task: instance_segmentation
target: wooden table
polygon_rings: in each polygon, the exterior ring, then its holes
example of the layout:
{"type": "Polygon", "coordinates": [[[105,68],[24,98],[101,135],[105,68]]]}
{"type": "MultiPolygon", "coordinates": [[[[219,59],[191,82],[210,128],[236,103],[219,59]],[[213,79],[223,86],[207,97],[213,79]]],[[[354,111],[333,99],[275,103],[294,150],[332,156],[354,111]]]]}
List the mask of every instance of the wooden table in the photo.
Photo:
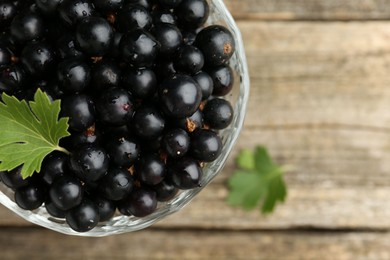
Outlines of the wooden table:
{"type": "Polygon", "coordinates": [[[0,259],[132,259],[376,259],[390,259],[390,29],[390,0],[225,0],[237,20],[245,41],[252,82],[252,90],[245,128],[228,164],[222,174],[185,209],[144,231],[102,238],[83,238],[66,236],[29,224],[0,206],[0,259]],[[266,145],[278,163],[295,165],[295,170],[287,174],[289,193],[287,201],[272,215],[264,217],[258,211],[249,213],[228,206],[225,202],[227,191],[225,181],[233,173],[233,158],[242,147],[253,147],[257,144],[266,145]]]}

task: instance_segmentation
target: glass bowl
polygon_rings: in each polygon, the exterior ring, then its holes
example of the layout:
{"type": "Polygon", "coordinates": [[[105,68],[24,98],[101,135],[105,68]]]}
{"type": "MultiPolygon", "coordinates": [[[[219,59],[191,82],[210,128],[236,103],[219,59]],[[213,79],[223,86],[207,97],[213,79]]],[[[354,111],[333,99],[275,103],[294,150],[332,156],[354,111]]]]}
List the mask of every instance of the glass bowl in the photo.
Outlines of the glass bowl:
{"type": "Polygon", "coordinates": [[[235,112],[233,121],[229,127],[220,132],[224,146],[220,157],[215,161],[204,166],[204,174],[202,178],[201,187],[180,192],[175,198],[168,202],[163,203],[159,203],[157,210],[152,214],[142,218],[121,215],[115,217],[109,221],[101,223],[89,232],[81,233],[74,231],[67,225],[63,219],[58,219],[51,216],[47,213],[44,206],[32,211],[24,210],[18,207],[14,201],[14,192],[10,189],[0,182],[0,203],[18,215],[30,222],[64,234],[81,236],[98,237],[124,233],[139,230],[147,227],[169,215],[174,213],[186,206],[195,196],[213,180],[222,169],[238,137],[243,125],[249,93],[249,76],[242,38],[239,30],[231,15],[224,4],[222,0],[208,0],[210,7],[210,16],[205,25],[218,24],[223,25],[230,29],[234,36],[236,41],[236,50],[230,62],[230,65],[234,71],[235,81],[233,89],[231,93],[224,97],[232,103],[235,112]]]}

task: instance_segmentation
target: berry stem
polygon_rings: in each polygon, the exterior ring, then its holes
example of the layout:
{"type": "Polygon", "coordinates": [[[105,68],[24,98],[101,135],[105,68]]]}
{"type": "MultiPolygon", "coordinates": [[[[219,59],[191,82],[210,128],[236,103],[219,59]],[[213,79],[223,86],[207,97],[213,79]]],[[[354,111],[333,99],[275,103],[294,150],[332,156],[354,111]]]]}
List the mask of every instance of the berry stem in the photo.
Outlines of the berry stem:
{"type": "Polygon", "coordinates": [[[62,147],[58,146],[54,149],[56,150],[64,153],[68,155],[72,154],[66,149],[62,147]]]}

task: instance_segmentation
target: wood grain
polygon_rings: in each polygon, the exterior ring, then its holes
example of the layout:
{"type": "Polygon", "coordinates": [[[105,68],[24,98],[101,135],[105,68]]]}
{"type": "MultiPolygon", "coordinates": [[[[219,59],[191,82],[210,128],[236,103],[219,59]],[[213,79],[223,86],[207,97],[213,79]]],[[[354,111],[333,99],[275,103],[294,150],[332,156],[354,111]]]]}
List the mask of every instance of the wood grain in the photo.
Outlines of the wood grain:
{"type": "Polygon", "coordinates": [[[390,0],[329,0],[325,1],[319,0],[279,0],[275,1],[265,0],[224,0],[225,3],[236,19],[267,20],[321,20],[325,21],[332,20],[386,20],[390,18],[390,0]]]}
{"type": "Polygon", "coordinates": [[[95,260],[104,259],[234,259],[285,259],[289,260],[304,259],[336,259],[340,260],[371,259],[376,260],[389,259],[390,255],[388,248],[390,237],[390,233],[354,232],[268,232],[264,231],[256,232],[206,231],[187,231],[179,230],[175,231],[153,230],[142,231],[131,234],[102,238],[85,238],[64,236],[47,230],[30,228],[2,228],[0,232],[0,240],[1,260],[27,259],[31,260],[52,259],[91,259],[95,260]]]}
{"type": "MultiPolygon", "coordinates": [[[[390,229],[390,112],[390,30],[390,22],[335,22],[331,23],[311,22],[270,22],[264,23],[243,21],[239,23],[244,37],[251,75],[252,89],[244,131],[224,170],[211,186],[207,187],[186,209],[155,225],[162,228],[175,228],[256,230],[267,229],[311,227],[336,229],[345,228],[390,229]],[[227,206],[225,200],[227,195],[226,180],[233,172],[234,166],[233,158],[241,148],[252,147],[258,144],[265,144],[279,163],[293,165],[295,169],[287,174],[289,195],[285,205],[279,207],[275,213],[268,217],[263,217],[257,212],[249,213],[227,206]]],[[[0,226],[30,225],[1,207],[0,226]]]]}

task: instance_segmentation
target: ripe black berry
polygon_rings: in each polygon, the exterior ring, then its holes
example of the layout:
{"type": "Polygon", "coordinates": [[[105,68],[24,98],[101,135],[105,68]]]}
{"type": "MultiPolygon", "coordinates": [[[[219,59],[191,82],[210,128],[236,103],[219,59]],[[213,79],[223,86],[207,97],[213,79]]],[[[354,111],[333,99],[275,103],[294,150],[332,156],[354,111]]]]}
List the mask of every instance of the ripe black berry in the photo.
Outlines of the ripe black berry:
{"type": "Polygon", "coordinates": [[[163,147],[164,149],[170,157],[177,158],[181,157],[185,155],[189,149],[190,143],[190,139],[186,131],[182,129],[178,128],[177,129],[173,129],[164,134],[163,141],[163,147]]]}
{"type": "Polygon", "coordinates": [[[177,52],[174,65],[175,65],[175,67],[179,72],[191,74],[195,74],[200,71],[203,67],[204,63],[204,58],[202,52],[197,48],[193,46],[189,45],[182,45],[177,52]]]}
{"type": "Polygon", "coordinates": [[[166,23],[160,23],[155,25],[154,31],[154,35],[157,40],[160,44],[160,50],[159,54],[165,57],[167,57],[175,52],[181,44],[182,42],[182,35],[180,31],[175,25],[166,23]]]}
{"type": "Polygon", "coordinates": [[[57,77],[60,88],[64,91],[70,93],[77,93],[81,92],[88,86],[90,79],[90,68],[87,63],[80,59],[68,59],[61,62],[58,66],[57,73],[57,77]]]}
{"type": "Polygon", "coordinates": [[[16,65],[7,65],[0,67],[0,91],[8,94],[12,94],[14,93],[23,86],[26,80],[26,74],[22,68],[20,66],[16,65]]]}
{"type": "Polygon", "coordinates": [[[80,204],[82,200],[84,192],[81,183],[77,178],[68,175],[59,178],[54,181],[50,188],[49,193],[51,202],[59,209],[65,211],[70,209],[80,204]]]}
{"type": "Polygon", "coordinates": [[[56,152],[54,152],[45,158],[42,165],[40,174],[41,174],[43,180],[48,184],[52,184],[54,180],[67,174],[68,174],[68,167],[67,169],[68,161],[68,156],[62,153],[56,152]]]}
{"type": "Polygon", "coordinates": [[[96,181],[102,177],[106,174],[109,166],[109,158],[105,150],[99,146],[94,144],[87,144],[77,148],[71,155],[70,158],[70,167],[79,178],[84,181],[88,182],[92,182],[96,181]]]}
{"type": "Polygon", "coordinates": [[[22,167],[20,166],[8,172],[0,172],[0,180],[8,187],[12,189],[16,189],[29,185],[31,182],[31,177],[30,177],[23,179],[21,172],[22,167]]]}
{"type": "Polygon", "coordinates": [[[152,18],[150,13],[145,7],[138,5],[128,4],[121,9],[118,14],[117,19],[117,26],[121,32],[128,32],[132,31],[136,29],[140,29],[149,30],[152,25],[152,18]]]}
{"type": "Polygon", "coordinates": [[[141,159],[138,163],[136,168],[136,172],[139,179],[144,183],[150,185],[155,185],[161,182],[164,178],[166,174],[165,163],[161,160],[159,156],[155,154],[146,154],[148,155],[143,155],[141,159]]]}
{"type": "Polygon", "coordinates": [[[46,43],[42,42],[34,42],[25,46],[21,54],[21,61],[26,71],[31,75],[35,77],[39,77],[53,70],[54,58],[54,53],[50,46],[46,43]]]}
{"type": "Polygon", "coordinates": [[[203,109],[204,119],[205,121],[208,126],[215,129],[223,129],[230,125],[232,121],[233,117],[233,109],[230,103],[226,100],[218,98],[214,98],[216,99],[209,100],[205,106],[204,111],[203,109]]]}
{"type": "Polygon", "coordinates": [[[50,200],[50,196],[45,202],[45,207],[48,213],[52,216],[58,218],[65,218],[66,212],[65,210],[62,210],[55,206],[53,202],[50,200]]]}
{"type": "Polygon", "coordinates": [[[132,68],[128,68],[130,69],[125,70],[122,77],[122,87],[126,88],[137,98],[147,98],[154,95],[157,90],[157,79],[155,74],[152,69],[144,68],[136,69],[132,68]]]}
{"type": "Polygon", "coordinates": [[[44,30],[44,23],[42,19],[38,14],[31,12],[24,12],[15,16],[11,24],[10,29],[11,35],[20,43],[24,43],[42,37],[44,30]]]}
{"type": "Polygon", "coordinates": [[[218,158],[221,153],[222,149],[222,143],[221,139],[218,134],[211,130],[202,129],[198,129],[192,133],[191,136],[190,152],[193,157],[197,160],[207,162],[211,162],[218,158]]]}
{"type": "Polygon", "coordinates": [[[16,14],[17,12],[17,8],[13,5],[12,1],[7,0],[3,0],[0,4],[0,25],[2,26],[7,24],[10,23],[13,18],[16,14]]]}
{"type": "Polygon", "coordinates": [[[23,209],[28,210],[33,210],[39,208],[42,204],[44,202],[45,196],[44,188],[40,186],[40,184],[33,183],[24,187],[18,188],[15,192],[15,201],[18,206],[23,209]]]}
{"type": "Polygon", "coordinates": [[[124,0],[95,0],[94,3],[95,7],[102,13],[105,14],[116,13],[122,6],[124,2],[124,0]]]}
{"type": "Polygon", "coordinates": [[[81,58],[85,55],[84,54],[81,50],[77,49],[79,48],[76,43],[76,39],[73,34],[66,34],[59,38],[56,44],[58,53],[61,59],[74,58],[81,58]]]}
{"type": "Polygon", "coordinates": [[[70,129],[79,132],[85,131],[88,127],[92,126],[95,121],[95,109],[94,104],[90,98],[85,95],[80,94],[76,95],[67,96],[62,100],[61,107],[61,116],[69,117],[69,125],[70,129]]]}
{"type": "Polygon", "coordinates": [[[80,20],[89,16],[92,16],[95,12],[93,4],[90,1],[86,0],[63,0],[58,7],[58,10],[61,17],[64,21],[70,25],[74,25],[80,20]]]}
{"type": "Polygon", "coordinates": [[[99,180],[98,188],[102,195],[107,199],[117,201],[115,200],[120,200],[126,197],[131,191],[133,189],[134,183],[133,177],[129,173],[128,171],[118,167],[114,167],[109,169],[109,170],[105,176],[99,180]]]}
{"type": "Polygon", "coordinates": [[[190,77],[186,75],[181,75],[179,74],[163,82],[160,87],[159,91],[161,102],[162,107],[165,113],[169,116],[177,118],[181,118],[190,116],[196,111],[200,104],[202,98],[200,86],[190,77]]]}
{"type": "Polygon", "coordinates": [[[133,105],[133,101],[131,96],[126,90],[119,88],[111,88],[106,91],[105,95],[100,96],[100,98],[96,100],[96,107],[99,117],[101,121],[107,124],[120,126],[121,125],[125,125],[131,118],[133,114],[134,110],[133,105]]]}
{"type": "Polygon", "coordinates": [[[167,9],[155,9],[152,14],[154,23],[163,23],[176,24],[177,17],[169,10],[167,9]]]}
{"type": "Polygon", "coordinates": [[[218,25],[211,25],[200,31],[196,38],[195,45],[203,52],[205,59],[206,63],[210,66],[217,66],[225,64],[229,61],[235,50],[235,42],[232,33],[226,28],[222,26],[218,25]]]}
{"type": "Polygon", "coordinates": [[[120,167],[129,167],[133,165],[138,158],[140,154],[140,146],[138,142],[133,138],[125,136],[120,136],[116,137],[111,137],[111,140],[108,141],[105,146],[110,157],[112,163],[120,167]]]}
{"type": "Polygon", "coordinates": [[[102,222],[110,220],[114,215],[116,210],[116,206],[113,201],[103,198],[102,197],[95,194],[94,193],[91,197],[92,201],[95,203],[98,208],[99,217],[99,221],[102,222]]]}
{"type": "Polygon", "coordinates": [[[202,95],[202,100],[206,100],[212,95],[214,88],[214,84],[213,80],[209,74],[205,72],[200,72],[193,76],[193,78],[199,85],[201,89],[202,95]]]}
{"type": "Polygon", "coordinates": [[[55,15],[58,5],[64,0],[35,0],[35,2],[37,6],[40,11],[47,15],[55,15]]]}
{"type": "Polygon", "coordinates": [[[178,193],[179,189],[169,181],[168,181],[165,180],[153,187],[156,192],[157,197],[156,195],[158,201],[163,202],[168,201],[171,199],[178,193]]]}
{"type": "Polygon", "coordinates": [[[158,51],[160,45],[154,37],[149,33],[143,30],[136,30],[123,35],[120,42],[120,50],[124,60],[133,66],[138,67],[148,67],[152,66],[156,58],[158,51]]]}
{"type": "Polygon", "coordinates": [[[98,224],[99,220],[99,210],[96,204],[92,201],[88,199],[84,199],[81,204],[71,209],[67,212],[65,217],[68,224],[72,229],[78,232],[86,232],[94,228],[98,224]]]}
{"type": "Polygon", "coordinates": [[[204,24],[207,19],[209,15],[209,6],[206,0],[183,0],[181,4],[179,5],[175,11],[178,17],[180,25],[184,27],[191,28],[197,28],[204,24]]]}
{"type": "Polygon", "coordinates": [[[220,96],[224,96],[231,92],[234,82],[234,77],[232,69],[228,66],[225,65],[218,67],[209,70],[209,74],[213,81],[213,95],[220,96]]]}
{"type": "Polygon", "coordinates": [[[145,106],[140,108],[135,112],[134,117],[132,123],[135,134],[142,138],[148,139],[152,139],[157,137],[162,134],[165,127],[165,120],[158,108],[151,106],[145,106]]]}
{"type": "Polygon", "coordinates": [[[91,16],[84,19],[79,22],[77,26],[76,33],[76,37],[78,45],[80,49],[91,56],[101,56],[105,54],[110,48],[113,37],[113,31],[109,23],[104,19],[99,17],[95,17],[91,16]]]}
{"type": "Polygon", "coordinates": [[[137,217],[144,217],[154,212],[157,207],[157,203],[156,192],[150,189],[144,188],[139,188],[133,190],[128,197],[118,203],[118,208],[121,213],[125,215],[133,215],[137,217]]]}
{"type": "Polygon", "coordinates": [[[120,82],[120,79],[121,71],[118,65],[115,63],[111,61],[103,61],[95,65],[92,69],[90,87],[92,91],[96,91],[100,93],[100,91],[104,91],[109,88],[114,87],[118,87],[120,82]]]}
{"type": "Polygon", "coordinates": [[[202,170],[199,165],[197,161],[189,157],[184,157],[179,160],[175,160],[168,166],[168,170],[167,174],[171,179],[173,183],[177,188],[182,189],[190,189],[195,188],[200,186],[200,182],[202,177],[202,170]]]}
{"type": "Polygon", "coordinates": [[[12,54],[11,50],[7,47],[5,45],[1,45],[0,43],[0,66],[9,64],[11,62],[12,54]]]}

